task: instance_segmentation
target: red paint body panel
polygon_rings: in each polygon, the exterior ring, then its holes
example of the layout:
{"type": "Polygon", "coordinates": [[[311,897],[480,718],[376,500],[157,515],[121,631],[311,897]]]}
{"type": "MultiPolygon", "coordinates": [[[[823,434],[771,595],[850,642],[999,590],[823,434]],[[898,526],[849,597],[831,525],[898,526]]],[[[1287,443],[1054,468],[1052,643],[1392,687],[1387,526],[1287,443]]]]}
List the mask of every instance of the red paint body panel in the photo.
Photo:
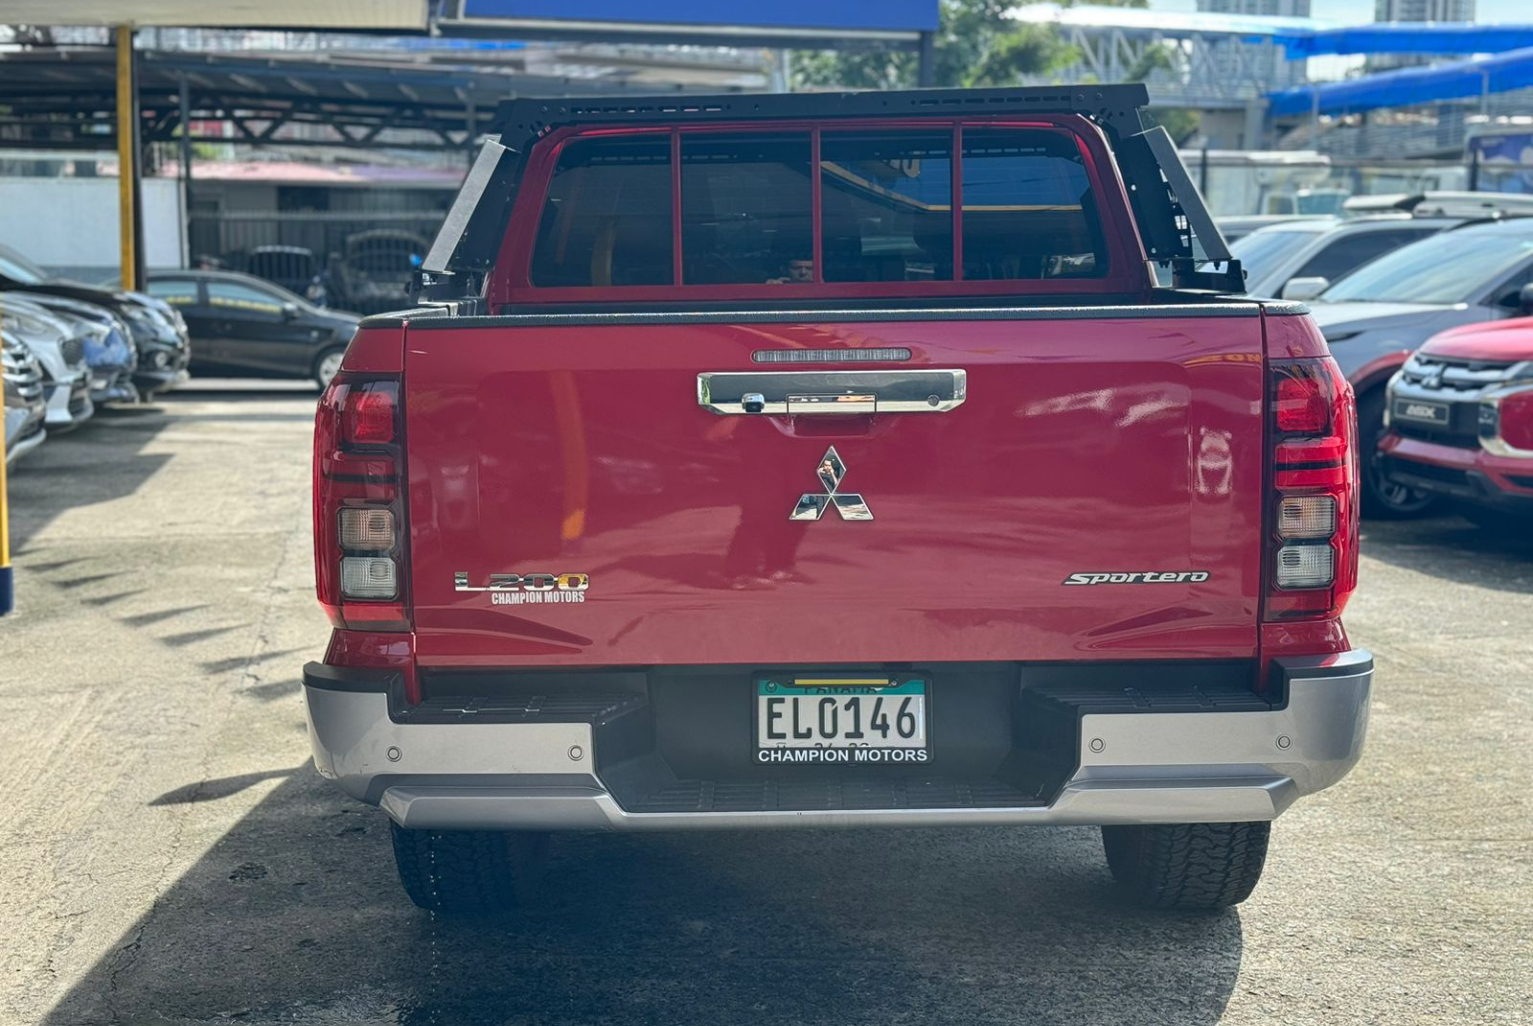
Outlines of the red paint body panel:
{"type": "Polygon", "coordinates": [[[1533,317],[1523,317],[1465,325],[1437,334],[1422,347],[1422,352],[1437,356],[1492,361],[1515,361],[1533,359],[1533,317]]]}
{"type": "Polygon", "coordinates": [[[1477,448],[1472,449],[1438,443],[1390,432],[1380,439],[1379,448],[1381,453],[1398,459],[1461,471],[1482,472],[1498,490],[1512,496],[1533,499],[1533,489],[1518,484],[1512,478],[1528,479],[1533,476],[1533,458],[1500,455],[1477,448]]]}
{"type": "MultiPolygon", "coordinates": [[[[412,594],[416,655],[422,666],[883,663],[892,661],[1254,658],[1258,651],[1264,502],[1262,318],[1156,317],[1137,319],[965,320],[846,324],[666,324],[454,326],[422,319],[408,329],[404,375],[412,594]],[[697,373],[753,369],[753,349],[904,346],[916,365],[967,370],[968,402],[948,413],[818,419],[714,415],[696,404],[697,373]],[[493,606],[487,593],[454,591],[457,571],[482,584],[490,573],[588,573],[584,602],[493,606]],[[864,494],[874,521],[788,521],[799,494],[820,490],[815,468],[833,443],[847,466],[842,490],[864,494]],[[1062,586],[1072,572],[1209,571],[1205,584],[1062,586]]],[[[1266,323],[1305,325],[1308,319],[1284,316],[1266,323]]]]}

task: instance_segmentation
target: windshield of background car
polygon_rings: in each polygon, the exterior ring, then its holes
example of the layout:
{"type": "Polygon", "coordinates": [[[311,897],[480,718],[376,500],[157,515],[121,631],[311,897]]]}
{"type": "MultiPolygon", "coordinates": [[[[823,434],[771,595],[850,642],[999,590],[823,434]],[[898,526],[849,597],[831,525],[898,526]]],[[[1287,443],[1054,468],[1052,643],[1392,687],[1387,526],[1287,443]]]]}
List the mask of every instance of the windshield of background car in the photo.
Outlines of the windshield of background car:
{"type": "Polygon", "coordinates": [[[1231,255],[1241,261],[1242,266],[1253,281],[1266,276],[1285,260],[1317,237],[1317,233],[1286,231],[1260,230],[1244,236],[1230,244],[1231,255]]]}
{"type": "Polygon", "coordinates": [[[25,284],[40,284],[48,277],[43,270],[13,251],[0,248],[0,275],[25,284]]]}
{"type": "Polygon", "coordinates": [[[1527,224],[1507,223],[1441,233],[1405,246],[1364,266],[1326,290],[1319,299],[1324,302],[1462,303],[1475,299],[1485,287],[1533,255],[1533,232],[1527,224]]]}

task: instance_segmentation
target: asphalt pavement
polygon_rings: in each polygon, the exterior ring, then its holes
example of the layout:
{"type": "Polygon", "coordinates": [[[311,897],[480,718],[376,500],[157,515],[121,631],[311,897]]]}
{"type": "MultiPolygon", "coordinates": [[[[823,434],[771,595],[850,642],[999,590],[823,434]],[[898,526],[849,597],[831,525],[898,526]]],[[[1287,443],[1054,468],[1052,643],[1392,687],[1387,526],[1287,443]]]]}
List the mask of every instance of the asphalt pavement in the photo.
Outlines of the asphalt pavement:
{"type": "Polygon", "coordinates": [[[299,680],[301,663],[322,653],[328,628],[313,599],[308,495],[313,390],[248,382],[196,382],[149,407],[112,411],[13,466],[11,493],[19,612],[0,626],[0,1024],[33,1024],[735,1024],[1509,1024],[1533,1022],[1533,540],[1491,536],[1454,517],[1366,526],[1361,589],[1347,615],[1352,638],[1377,656],[1369,748],[1353,775],[1279,819],[1264,880],[1245,906],[1211,916],[1139,912],[1117,902],[1094,829],[978,829],[894,832],[556,836],[538,905],[510,922],[464,923],[415,910],[396,883],[384,815],[341,797],[309,765],[299,680]]]}

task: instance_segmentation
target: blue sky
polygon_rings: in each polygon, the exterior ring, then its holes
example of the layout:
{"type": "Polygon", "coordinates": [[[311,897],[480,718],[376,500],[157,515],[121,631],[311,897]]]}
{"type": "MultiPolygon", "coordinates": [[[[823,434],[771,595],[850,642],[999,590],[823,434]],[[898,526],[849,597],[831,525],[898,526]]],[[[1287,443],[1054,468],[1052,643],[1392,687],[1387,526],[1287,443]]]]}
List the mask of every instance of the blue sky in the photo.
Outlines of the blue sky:
{"type": "MultiPolygon", "coordinates": [[[[1315,17],[1353,24],[1372,21],[1375,6],[1373,0],[1312,0],[1312,13],[1315,17]]],[[[1529,9],[1528,0],[1477,0],[1477,21],[1485,22],[1533,21],[1533,10],[1529,9]]],[[[1151,0],[1151,8],[1173,11],[1196,11],[1196,0],[1151,0]]]]}

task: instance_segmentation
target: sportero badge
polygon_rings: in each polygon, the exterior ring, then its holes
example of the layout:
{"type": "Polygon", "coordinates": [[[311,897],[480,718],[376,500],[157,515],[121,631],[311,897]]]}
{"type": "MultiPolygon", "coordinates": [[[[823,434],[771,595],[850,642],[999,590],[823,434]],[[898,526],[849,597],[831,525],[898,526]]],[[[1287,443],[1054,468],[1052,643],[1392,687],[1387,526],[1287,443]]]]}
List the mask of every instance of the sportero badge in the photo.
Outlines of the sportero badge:
{"type": "Polygon", "coordinates": [[[1211,573],[1204,571],[1163,571],[1159,572],[1095,572],[1073,573],[1063,581],[1061,585],[1089,586],[1111,584],[1145,584],[1200,583],[1209,580],[1211,573]]]}
{"type": "Polygon", "coordinates": [[[454,572],[454,591],[459,592],[484,592],[490,594],[491,604],[506,605],[574,603],[584,603],[590,580],[589,575],[578,573],[531,573],[523,575],[512,573],[490,574],[486,585],[470,585],[468,572],[454,572]]]}
{"type": "Polygon", "coordinates": [[[790,514],[790,520],[807,521],[818,521],[829,506],[833,505],[842,520],[865,521],[873,520],[873,516],[862,495],[857,493],[839,493],[837,490],[846,472],[846,466],[833,446],[828,449],[816,471],[824,488],[824,493],[803,493],[790,514]]]}

